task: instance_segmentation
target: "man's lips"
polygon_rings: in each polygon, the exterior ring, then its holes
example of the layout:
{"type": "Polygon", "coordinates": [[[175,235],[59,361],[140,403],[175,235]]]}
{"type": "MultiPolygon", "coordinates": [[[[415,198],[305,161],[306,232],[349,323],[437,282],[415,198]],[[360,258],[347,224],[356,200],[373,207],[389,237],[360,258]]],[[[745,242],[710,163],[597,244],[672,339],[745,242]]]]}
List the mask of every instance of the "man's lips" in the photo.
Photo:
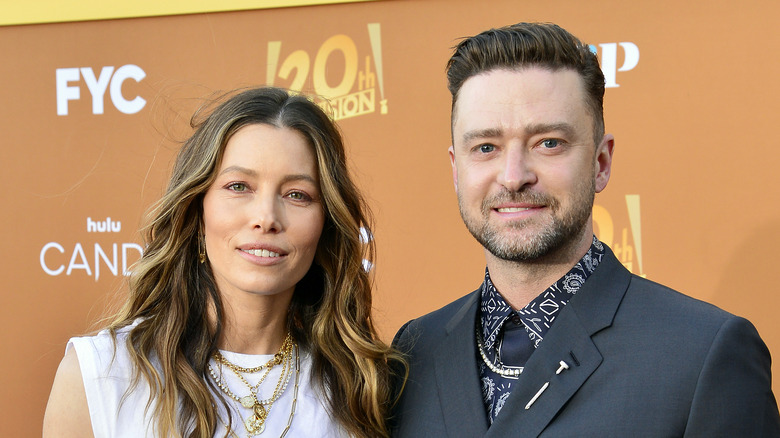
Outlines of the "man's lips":
{"type": "Polygon", "coordinates": [[[542,193],[528,191],[523,193],[503,191],[483,200],[481,211],[486,216],[492,212],[506,219],[518,219],[528,217],[546,210],[554,211],[556,207],[555,199],[542,193]]]}
{"type": "Polygon", "coordinates": [[[518,213],[533,210],[540,209],[544,207],[544,205],[537,204],[519,203],[515,204],[515,203],[510,204],[506,203],[502,203],[492,208],[496,211],[500,213],[518,213]]]}
{"type": "Polygon", "coordinates": [[[511,213],[527,211],[537,207],[500,207],[495,209],[500,213],[511,213]]]}

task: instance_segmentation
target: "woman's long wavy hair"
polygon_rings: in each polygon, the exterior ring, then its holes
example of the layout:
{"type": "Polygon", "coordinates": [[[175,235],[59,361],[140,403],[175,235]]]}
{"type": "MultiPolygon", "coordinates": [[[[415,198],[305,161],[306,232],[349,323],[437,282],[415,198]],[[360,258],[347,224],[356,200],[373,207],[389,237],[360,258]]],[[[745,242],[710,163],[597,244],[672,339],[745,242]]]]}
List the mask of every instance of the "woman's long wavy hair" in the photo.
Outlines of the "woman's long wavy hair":
{"type": "Polygon", "coordinates": [[[388,436],[386,421],[391,395],[389,361],[404,361],[378,338],[372,319],[371,277],[362,264],[364,259],[373,260],[373,243],[361,241],[361,225],[370,233],[370,216],[365,203],[348,173],[343,142],[338,128],[321,108],[305,97],[276,88],[259,88],[244,91],[224,101],[203,120],[199,110],[193,117],[194,133],[179,152],[166,193],[151,211],[144,235],[147,246],[131,277],[129,298],[108,327],[112,334],[140,318],[140,323],[129,332],[127,347],[137,372],[131,391],[143,377],[151,387],[151,398],[147,407],[153,409],[156,432],[161,436],[210,438],[214,435],[217,423],[213,385],[206,376],[208,360],[215,351],[224,321],[224,312],[209,263],[199,263],[199,232],[203,225],[202,203],[204,195],[215,179],[226,144],[235,132],[249,124],[264,124],[296,130],[307,138],[316,155],[325,217],[324,227],[311,268],[295,288],[288,315],[288,328],[296,341],[312,353],[312,381],[326,395],[330,412],[350,435],[358,437],[388,436]]]}

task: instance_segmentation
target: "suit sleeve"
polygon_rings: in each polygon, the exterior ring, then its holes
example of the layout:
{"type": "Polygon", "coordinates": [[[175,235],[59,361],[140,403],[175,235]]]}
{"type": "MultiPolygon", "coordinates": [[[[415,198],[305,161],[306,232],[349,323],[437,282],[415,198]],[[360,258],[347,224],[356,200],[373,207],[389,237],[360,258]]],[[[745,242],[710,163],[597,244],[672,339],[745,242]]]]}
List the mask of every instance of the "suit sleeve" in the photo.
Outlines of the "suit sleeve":
{"type": "Polygon", "coordinates": [[[743,318],[733,317],[726,320],[716,335],[703,365],[697,384],[685,433],[685,437],[780,437],[780,417],[776,401],[771,388],[771,360],[769,351],[752,324],[743,318]]]}

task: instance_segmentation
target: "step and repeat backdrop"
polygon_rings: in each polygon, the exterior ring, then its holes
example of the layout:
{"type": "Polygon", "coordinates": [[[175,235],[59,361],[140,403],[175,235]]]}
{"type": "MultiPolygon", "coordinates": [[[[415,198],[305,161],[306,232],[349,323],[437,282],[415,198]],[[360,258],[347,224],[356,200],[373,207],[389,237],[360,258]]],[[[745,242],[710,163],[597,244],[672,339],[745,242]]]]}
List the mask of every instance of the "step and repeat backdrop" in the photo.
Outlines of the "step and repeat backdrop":
{"type": "Polygon", "coordinates": [[[780,7],[776,1],[624,2],[615,0],[542,2],[498,0],[489,3],[461,0],[381,0],[361,2],[285,2],[286,7],[266,7],[268,2],[220,2],[222,9],[196,8],[130,10],[81,7],[74,13],[42,8],[28,16],[7,14],[0,28],[0,142],[2,197],[0,327],[2,436],[38,436],[51,383],[68,337],[89,332],[123,299],[127,275],[143,251],[139,231],[146,209],[161,195],[176,151],[189,134],[191,113],[219,93],[239,87],[273,84],[327,97],[346,137],[352,168],[375,213],[376,322],[388,342],[401,324],[467,293],[480,285],[484,268],[483,252],[460,221],[448,157],[450,100],[444,74],[445,63],[459,38],[518,21],[555,21],[587,42],[598,53],[607,82],[605,105],[606,128],[616,139],[612,178],[606,191],[597,196],[594,217],[596,233],[631,271],[751,319],[776,357],[780,354],[780,336],[777,255],[780,244],[779,144],[775,138],[780,110],[780,34],[776,30],[780,7]]]}

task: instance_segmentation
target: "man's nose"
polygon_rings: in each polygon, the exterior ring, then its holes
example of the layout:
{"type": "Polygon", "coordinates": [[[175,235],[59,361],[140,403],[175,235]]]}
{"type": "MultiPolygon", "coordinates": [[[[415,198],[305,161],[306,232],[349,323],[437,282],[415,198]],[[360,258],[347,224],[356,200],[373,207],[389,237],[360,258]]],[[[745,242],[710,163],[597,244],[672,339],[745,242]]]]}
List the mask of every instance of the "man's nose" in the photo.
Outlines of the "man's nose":
{"type": "Polygon", "coordinates": [[[497,182],[508,190],[515,192],[519,191],[526,185],[535,183],[537,179],[536,173],[534,169],[534,164],[530,155],[522,146],[509,146],[505,151],[498,176],[497,182]]]}

